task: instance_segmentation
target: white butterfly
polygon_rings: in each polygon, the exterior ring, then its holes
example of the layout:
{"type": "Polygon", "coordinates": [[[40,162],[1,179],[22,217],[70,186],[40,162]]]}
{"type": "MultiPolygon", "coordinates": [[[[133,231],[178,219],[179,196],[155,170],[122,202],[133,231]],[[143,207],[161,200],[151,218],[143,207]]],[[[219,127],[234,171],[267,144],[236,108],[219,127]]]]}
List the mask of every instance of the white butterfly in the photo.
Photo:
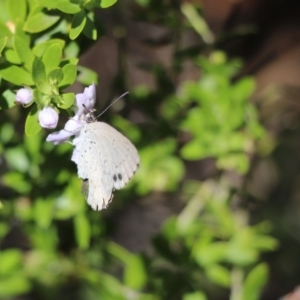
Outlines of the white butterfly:
{"type": "MultiPolygon", "coordinates": [[[[95,103],[96,91],[94,83],[92,85],[84,89],[84,92],[76,95],[76,100],[75,115],[67,121],[63,130],[49,134],[46,140],[52,142],[56,145],[68,141],[71,136],[75,136],[72,143],[75,147],[71,160],[77,164],[78,172],[78,176],[83,179],[83,191],[85,194],[88,202],[94,210],[100,210],[106,208],[113,198],[113,190],[120,189],[126,185],[138,168],[140,159],[137,151],[133,144],[124,136],[119,132],[108,124],[101,122],[96,122],[96,118],[92,114],[95,103]]],[[[102,114],[114,103],[127,93],[125,93],[105,109],[102,114]]]]}
{"type": "Polygon", "coordinates": [[[140,159],[137,151],[133,144],[122,134],[108,124],[101,122],[94,122],[90,123],[85,123],[80,133],[78,142],[76,143],[78,176],[84,180],[83,185],[83,190],[86,194],[88,204],[95,210],[105,209],[111,201],[113,197],[113,190],[123,188],[129,181],[136,171],[139,166],[140,159]]]}

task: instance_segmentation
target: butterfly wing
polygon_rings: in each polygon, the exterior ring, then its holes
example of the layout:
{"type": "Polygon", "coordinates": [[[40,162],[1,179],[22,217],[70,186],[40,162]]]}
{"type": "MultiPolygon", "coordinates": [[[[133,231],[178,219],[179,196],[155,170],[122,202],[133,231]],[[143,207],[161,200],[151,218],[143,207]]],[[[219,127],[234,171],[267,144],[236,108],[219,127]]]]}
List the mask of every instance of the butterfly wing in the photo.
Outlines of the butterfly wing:
{"type": "Polygon", "coordinates": [[[88,181],[87,202],[96,210],[100,210],[107,207],[113,196],[113,190],[122,188],[127,184],[137,169],[139,164],[139,156],[137,150],[129,140],[119,132],[108,124],[101,122],[87,123],[82,130],[82,141],[79,148],[78,171],[78,176],[88,181]]]}

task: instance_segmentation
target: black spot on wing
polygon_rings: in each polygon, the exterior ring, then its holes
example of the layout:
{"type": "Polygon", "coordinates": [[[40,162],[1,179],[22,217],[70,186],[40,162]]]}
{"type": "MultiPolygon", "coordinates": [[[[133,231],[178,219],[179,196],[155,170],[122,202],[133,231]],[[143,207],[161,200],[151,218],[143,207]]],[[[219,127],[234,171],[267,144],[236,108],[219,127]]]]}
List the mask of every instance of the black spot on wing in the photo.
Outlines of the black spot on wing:
{"type": "Polygon", "coordinates": [[[118,177],[119,178],[117,179],[122,180],[122,176],[119,172],[118,177]]]}

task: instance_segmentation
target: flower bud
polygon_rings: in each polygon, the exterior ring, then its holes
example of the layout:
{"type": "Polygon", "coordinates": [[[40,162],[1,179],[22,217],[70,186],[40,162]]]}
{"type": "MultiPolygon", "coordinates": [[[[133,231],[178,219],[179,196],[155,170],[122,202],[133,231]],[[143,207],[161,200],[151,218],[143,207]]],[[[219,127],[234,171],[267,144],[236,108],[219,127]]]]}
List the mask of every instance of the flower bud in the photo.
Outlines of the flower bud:
{"type": "Polygon", "coordinates": [[[44,107],[40,112],[39,110],[38,119],[41,126],[41,127],[51,129],[55,128],[57,126],[58,118],[58,113],[51,107],[44,107]]]}
{"type": "Polygon", "coordinates": [[[33,94],[31,89],[27,88],[22,88],[18,90],[16,96],[16,102],[20,103],[21,104],[26,105],[30,103],[33,99],[33,94]]]}

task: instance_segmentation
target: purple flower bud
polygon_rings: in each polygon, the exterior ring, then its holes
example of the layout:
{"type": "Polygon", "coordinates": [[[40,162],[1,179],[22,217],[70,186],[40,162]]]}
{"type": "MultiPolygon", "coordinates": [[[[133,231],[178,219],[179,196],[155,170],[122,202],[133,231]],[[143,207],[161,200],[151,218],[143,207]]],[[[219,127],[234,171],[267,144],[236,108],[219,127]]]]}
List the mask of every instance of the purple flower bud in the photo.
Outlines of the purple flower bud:
{"type": "Polygon", "coordinates": [[[86,114],[93,109],[93,108],[95,104],[96,94],[96,89],[94,84],[92,84],[92,85],[84,89],[84,92],[76,95],[76,107],[77,105],[76,115],[80,117],[81,115],[86,114]]]}
{"type": "Polygon", "coordinates": [[[40,112],[39,110],[38,119],[41,126],[41,127],[51,129],[55,128],[57,126],[58,118],[58,113],[51,107],[44,107],[40,112]]]}
{"type": "Polygon", "coordinates": [[[27,88],[22,88],[18,90],[16,96],[16,102],[20,103],[21,104],[26,105],[30,103],[33,99],[33,94],[31,89],[27,88]]]}

